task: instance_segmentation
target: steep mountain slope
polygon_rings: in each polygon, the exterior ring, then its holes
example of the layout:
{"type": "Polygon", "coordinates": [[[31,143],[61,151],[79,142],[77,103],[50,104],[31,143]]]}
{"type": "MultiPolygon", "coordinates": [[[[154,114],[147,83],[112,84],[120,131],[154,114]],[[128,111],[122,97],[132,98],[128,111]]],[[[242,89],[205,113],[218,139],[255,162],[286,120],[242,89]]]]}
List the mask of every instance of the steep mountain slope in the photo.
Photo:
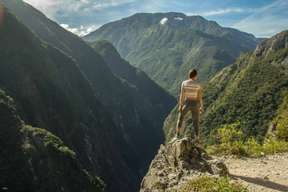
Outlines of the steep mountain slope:
{"type": "Polygon", "coordinates": [[[116,133],[121,132],[117,135],[121,141],[123,138],[126,145],[120,145],[121,149],[120,151],[124,153],[129,166],[138,175],[137,179],[140,183],[140,176],[147,167],[149,163],[154,156],[160,143],[163,141],[163,134],[161,129],[163,120],[176,101],[170,99],[170,95],[166,94],[162,94],[162,99],[158,105],[153,105],[153,101],[151,101],[139,93],[136,87],[114,76],[105,62],[95,51],[77,36],[65,30],[52,21],[48,19],[41,13],[32,7],[20,1],[12,0],[1,0],[18,18],[22,22],[42,40],[59,49],[74,60],[81,71],[91,84],[99,101],[104,105],[105,109],[111,113],[113,117],[113,123],[116,125],[115,130],[116,133]]]}
{"type": "MultiPolygon", "coordinates": [[[[267,132],[268,128],[278,115],[280,119],[279,122],[285,120],[283,107],[287,106],[288,88],[288,31],[284,31],[265,41],[258,45],[255,51],[242,56],[238,58],[235,64],[225,68],[214,77],[209,82],[205,88],[205,105],[206,111],[203,116],[203,121],[202,126],[206,134],[224,124],[229,124],[239,120],[246,136],[255,136],[261,141],[267,132]]],[[[165,121],[165,128],[168,138],[172,134],[177,116],[175,108],[174,110],[165,121]]]]}
{"type": "Polygon", "coordinates": [[[255,48],[257,39],[253,36],[233,29],[220,27],[216,22],[206,20],[199,16],[189,16],[179,13],[161,13],[151,14],[141,13],[121,20],[104,25],[99,29],[86,36],[85,40],[91,42],[104,39],[110,41],[119,51],[121,55],[133,65],[141,69],[145,72],[154,80],[167,90],[176,95],[179,88],[180,81],[186,78],[188,69],[196,68],[199,70],[201,80],[206,80],[214,74],[229,64],[233,63],[235,58],[238,57],[241,52],[245,52],[255,48]]]}
{"type": "Polygon", "coordinates": [[[94,92],[89,83],[83,76],[74,62],[68,57],[56,49],[42,42],[38,39],[10,13],[5,10],[3,22],[0,27],[0,88],[5,90],[10,95],[14,98],[22,119],[29,124],[35,127],[41,127],[47,129],[62,139],[78,156],[79,160],[88,171],[92,173],[100,176],[105,180],[108,190],[128,191],[136,189],[138,180],[138,173],[131,167],[127,152],[129,152],[130,148],[123,138],[122,131],[111,121],[112,116],[96,98],[94,92]]]}
{"type": "Polygon", "coordinates": [[[90,175],[86,170],[84,170],[78,161],[74,152],[66,146],[63,143],[60,139],[46,130],[32,127],[24,124],[24,123],[20,118],[16,111],[14,101],[1,90],[0,91],[0,138],[1,148],[0,152],[1,156],[0,167],[0,181],[1,191],[55,191],[102,191],[102,182],[95,177],[90,175]]]}
{"type": "MultiPolygon", "coordinates": [[[[99,53],[104,59],[114,74],[121,78],[125,80],[130,84],[137,89],[138,92],[148,100],[155,107],[156,105],[158,109],[157,113],[164,113],[176,104],[175,100],[172,96],[168,97],[166,92],[146,75],[145,73],[138,69],[132,66],[126,61],[122,59],[120,55],[110,42],[103,40],[101,41],[97,41],[91,44],[95,51],[99,53]]],[[[153,111],[150,112],[152,116],[153,111]]]]}
{"type": "Polygon", "coordinates": [[[90,71],[90,75],[86,75],[88,78],[93,75],[93,83],[97,89],[96,88],[96,93],[98,97],[104,97],[110,94],[109,92],[104,84],[99,82],[107,81],[107,85],[108,84],[112,83],[109,76],[109,69],[101,57],[97,54],[88,46],[75,35],[69,32],[62,28],[56,23],[50,20],[44,15],[39,11],[35,9],[30,5],[25,3],[21,0],[0,0],[3,4],[6,7],[25,25],[33,32],[43,41],[46,42],[60,50],[70,57],[74,59],[78,66],[85,72],[90,71]]]}

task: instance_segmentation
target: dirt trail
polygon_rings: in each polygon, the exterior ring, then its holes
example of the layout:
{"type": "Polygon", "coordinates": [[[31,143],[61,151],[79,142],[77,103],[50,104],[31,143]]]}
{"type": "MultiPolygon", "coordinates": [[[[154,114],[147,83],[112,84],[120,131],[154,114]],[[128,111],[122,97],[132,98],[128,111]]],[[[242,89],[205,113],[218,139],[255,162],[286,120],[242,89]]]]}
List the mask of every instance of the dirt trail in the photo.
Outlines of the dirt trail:
{"type": "Polygon", "coordinates": [[[224,160],[229,169],[229,171],[233,178],[248,187],[249,191],[254,192],[278,192],[276,191],[288,192],[288,153],[282,154],[275,155],[259,158],[245,158],[239,159],[229,158],[224,160]]]}

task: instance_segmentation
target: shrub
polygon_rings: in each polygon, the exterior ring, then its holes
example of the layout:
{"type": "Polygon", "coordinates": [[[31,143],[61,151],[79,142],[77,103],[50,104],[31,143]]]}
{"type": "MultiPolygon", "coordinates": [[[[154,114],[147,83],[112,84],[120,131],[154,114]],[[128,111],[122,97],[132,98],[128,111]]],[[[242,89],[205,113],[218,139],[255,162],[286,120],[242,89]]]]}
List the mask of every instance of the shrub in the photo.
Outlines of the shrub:
{"type": "Polygon", "coordinates": [[[248,192],[248,189],[237,183],[229,182],[231,181],[227,178],[222,177],[218,178],[210,177],[201,177],[190,181],[179,188],[178,192],[248,192]]]}
{"type": "Polygon", "coordinates": [[[287,111],[288,105],[288,91],[284,91],[282,94],[286,96],[284,97],[282,103],[279,108],[277,112],[277,115],[274,119],[272,123],[273,123],[276,129],[275,134],[276,138],[280,140],[288,141],[288,109],[287,111]]]}
{"type": "Polygon", "coordinates": [[[237,123],[226,125],[216,131],[216,133],[211,136],[214,141],[214,144],[207,146],[207,153],[214,155],[233,155],[238,156],[257,157],[269,154],[273,154],[277,153],[286,152],[288,151],[288,142],[278,137],[270,137],[266,138],[262,144],[258,143],[254,137],[251,137],[246,140],[244,139],[243,134],[239,126],[241,124],[237,123]]]}
{"type": "Polygon", "coordinates": [[[264,152],[264,153],[269,154],[273,154],[277,153],[286,152],[288,151],[288,142],[281,140],[277,140],[273,138],[268,138],[270,139],[266,139],[262,147],[264,152]]]}
{"type": "Polygon", "coordinates": [[[240,123],[241,122],[237,122],[235,123],[226,125],[222,128],[218,129],[217,137],[219,138],[221,143],[227,143],[232,144],[236,141],[242,140],[243,136],[243,132],[239,129],[240,123]]]}
{"type": "MultiPolygon", "coordinates": [[[[64,144],[61,139],[54,135],[48,131],[44,129],[31,127],[27,125],[22,128],[21,132],[30,138],[34,138],[32,139],[34,140],[38,138],[39,144],[41,143],[45,149],[50,151],[50,152],[54,151],[53,152],[61,153],[66,156],[71,158],[75,159],[76,155],[75,152],[70,149],[66,146],[64,144]]],[[[28,144],[24,144],[26,145],[23,145],[23,148],[26,152],[30,152],[28,151],[31,150],[31,146],[28,145],[28,144]]]]}
{"type": "Polygon", "coordinates": [[[263,155],[265,154],[263,150],[263,147],[257,142],[255,138],[251,137],[252,138],[249,138],[245,144],[246,145],[246,149],[248,156],[254,157],[258,157],[263,155]]]}
{"type": "Polygon", "coordinates": [[[214,141],[214,144],[207,147],[207,149],[208,153],[212,154],[227,155],[240,155],[242,156],[247,155],[246,152],[243,142],[243,133],[240,128],[240,124],[241,123],[237,122],[235,123],[226,125],[219,129],[211,135],[212,139],[210,140],[214,141]]]}
{"type": "Polygon", "coordinates": [[[288,116],[287,118],[283,118],[279,119],[278,123],[277,121],[276,137],[281,140],[288,141],[288,116]]]}

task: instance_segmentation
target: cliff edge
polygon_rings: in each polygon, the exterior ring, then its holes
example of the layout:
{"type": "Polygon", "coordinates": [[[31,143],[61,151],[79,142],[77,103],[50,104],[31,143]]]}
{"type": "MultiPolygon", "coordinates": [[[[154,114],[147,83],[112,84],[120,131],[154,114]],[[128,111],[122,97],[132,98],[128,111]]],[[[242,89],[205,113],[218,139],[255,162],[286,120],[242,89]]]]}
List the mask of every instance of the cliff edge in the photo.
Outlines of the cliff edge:
{"type": "Polygon", "coordinates": [[[224,163],[207,155],[204,149],[197,145],[189,138],[184,138],[173,143],[169,143],[165,145],[161,145],[157,155],[152,162],[149,169],[147,174],[142,180],[140,192],[157,192],[163,191],[167,192],[177,190],[181,185],[190,180],[202,176],[221,176],[228,175],[228,169],[224,163]]]}

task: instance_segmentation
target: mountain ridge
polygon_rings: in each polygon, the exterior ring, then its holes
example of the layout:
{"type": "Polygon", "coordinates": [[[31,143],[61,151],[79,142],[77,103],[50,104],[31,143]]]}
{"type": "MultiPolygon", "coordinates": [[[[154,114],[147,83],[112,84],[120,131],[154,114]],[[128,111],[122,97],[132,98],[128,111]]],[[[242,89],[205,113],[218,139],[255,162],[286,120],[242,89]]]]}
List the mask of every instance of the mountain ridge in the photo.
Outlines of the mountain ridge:
{"type": "Polygon", "coordinates": [[[124,59],[128,60],[131,64],[147,73],[149,77],[155,81],[163,88],[171,93],[175,96],[178,94],[180,83],[187,76],[187,72],[192,68],[198,69],[201,81],[206,81],[217,72],[227,65],[232,64],[237,57],[242,53],[255,48],[258,41],[253,35],[229,28],[224,28],[213,21],[209,21],[200,16],[186,16],[180,13],[142,13],[103,25],[102,27],[82,38],[90,43],[99,40],[106,40],[112,43],[116,48],[124,59]],[[117,33],[113,30],[117,28],[117,33]]]}

